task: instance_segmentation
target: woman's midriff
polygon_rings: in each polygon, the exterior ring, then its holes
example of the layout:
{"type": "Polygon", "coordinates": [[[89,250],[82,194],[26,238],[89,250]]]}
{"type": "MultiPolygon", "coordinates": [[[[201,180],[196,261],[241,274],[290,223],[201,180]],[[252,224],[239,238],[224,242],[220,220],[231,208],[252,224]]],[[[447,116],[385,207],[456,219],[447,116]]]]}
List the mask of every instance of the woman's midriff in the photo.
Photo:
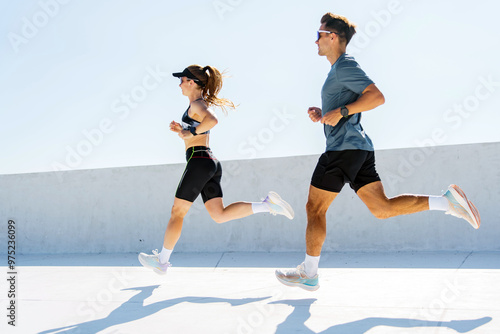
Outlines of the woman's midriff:
{"type": "Polygon", "coordinates": [[[198,146],[204,146],[209,147],[209,134],[204,134],[200,135],[194,136],[188,139],[184,140],[185,142],[185,147],[186,151],[189,147],[198,146]]]}

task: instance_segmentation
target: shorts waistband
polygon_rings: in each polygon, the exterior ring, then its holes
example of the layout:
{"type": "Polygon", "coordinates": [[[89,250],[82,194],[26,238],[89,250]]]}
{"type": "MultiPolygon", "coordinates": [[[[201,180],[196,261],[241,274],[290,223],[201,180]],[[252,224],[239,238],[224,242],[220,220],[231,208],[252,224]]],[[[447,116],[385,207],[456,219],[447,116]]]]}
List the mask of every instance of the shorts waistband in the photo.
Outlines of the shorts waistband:
{"type": "Polygon", "coordinates": [[[186,151],[186,152],[203,151],[211,151],[211,149],[209,147],[205,146],[191,146],[193,147],[189,147],[186,151]]]}
{"type": "Polygon", "coordinates": [[[188,148],[186,151],[186,160],[188,161],[192,158],[199,158],[197,157],[208,158],[214,160],[216,160],[210,148],[205,146],[195,146],[188,148]]]}

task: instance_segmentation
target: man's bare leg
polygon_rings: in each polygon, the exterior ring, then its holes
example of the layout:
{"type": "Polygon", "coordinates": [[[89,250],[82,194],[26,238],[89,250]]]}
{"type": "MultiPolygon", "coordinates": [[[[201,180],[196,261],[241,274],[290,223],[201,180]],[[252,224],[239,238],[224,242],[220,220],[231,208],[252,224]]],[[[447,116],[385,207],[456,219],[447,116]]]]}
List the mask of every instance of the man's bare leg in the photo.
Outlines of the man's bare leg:
{"type": "Polygon", "coordinates": [[[326,213],[329,207],[338,194],[333,192],[322,190],[310,185],[309,192],[308,201],[306,205],[307,217],[308,221],[306,231],[306,257],[304,263],[295,269],[285,272],[278,270],[275,273],[278,280],[282,283],[289,286],[296,286],[309,291],[314,291],[319,288],[317,272],[319,259],[322,247],[326,237],[326,213]]]}
{"type": "Polygon", "coordinates": [[[473,228],[478,229],[481,221],[479,213],[477,209],[473,203],[467,199],[467,197],[461,188],[453,184],[449,186],[447,192],[442,196],[412,195],[401,195],[391,198],[386,197],[382,183],[378,181],[366,185],[358,190],[357,194],[376,218],[382,219],[429,210],[440,210],[457,217],[466,220],[473,228]]]}
{"type": "Polygon", "coordinates": [[[315,187],[311,185],[309,189],[308,201],[306,205],[307,218],[306,239],[306,253],[311,256],[320,256],[322,247],[326,237],[326,213],[329,207],[338,194],[333,192],[326,191],[315,187]]]}
{"type": "Polygon", "coordinates": [[[401,215],[404,215],[429,210],[429,196],[423,195],[416,195],[406,194],[397,196],[392,198],[388,198],[385,193],[382,183],[383,182],[377,181],[364,186],[358,190],[357,194],[371,212],[376,218],[383,219],[401,215]]]}

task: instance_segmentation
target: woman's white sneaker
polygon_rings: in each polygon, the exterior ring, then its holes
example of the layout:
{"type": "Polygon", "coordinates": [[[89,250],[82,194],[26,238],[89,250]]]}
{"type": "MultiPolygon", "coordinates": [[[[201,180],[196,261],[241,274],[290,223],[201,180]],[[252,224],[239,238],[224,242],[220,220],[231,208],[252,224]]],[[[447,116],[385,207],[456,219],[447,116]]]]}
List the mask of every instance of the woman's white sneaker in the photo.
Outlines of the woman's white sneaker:
{"type": "Polygon", "coordinates": [[[139,262],[145,267],[151,269],[158,274],[163,275],[165,275],[167,270],[167,269],[172,265],[168,262],[164,264],[160,263],[159,259],[159,255],[157,250],[153,250],[153,255],[149,255],[144,253],[140,253],[138,256],[139,262]]]}
{"type": "Polygon", "coordinates": [[[279,196],[276,192],[270,191],[264,202],[268,204],[271,211],[269,212],[274,215],[280,214],[278,215],[283,215],[289,219],[291,219],[290,220],[294,218],[294,212],[291,206],[279,196]]]}

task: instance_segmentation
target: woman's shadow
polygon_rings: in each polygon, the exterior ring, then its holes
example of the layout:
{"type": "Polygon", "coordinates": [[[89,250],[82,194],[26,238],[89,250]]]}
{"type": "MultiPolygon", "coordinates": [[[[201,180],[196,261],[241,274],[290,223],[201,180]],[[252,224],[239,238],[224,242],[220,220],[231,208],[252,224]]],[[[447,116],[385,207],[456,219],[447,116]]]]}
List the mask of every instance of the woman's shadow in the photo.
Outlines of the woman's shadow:
{"type": "Polygon", "coordinates": [[[362,334],[377,326],[384,326],[404,328],[423,327],[446,327],[454,330],[460,333],[466,333],[483,325],[491,321],[492,317],[484,317],[479,319],[471,320],[441,321],[431,321],[403,318],[388,318],[372,317],[347,323],[332,326],[320,332],[315,332],[308,328],[304,323],[311,317],[310,306],[318,299],[302,299],[298,300],[282,300],[272,302],[268,304],[283,304],[293,307],[292,313],[277,327],[276,334],[302,333],[309,334],[362,334]]]}
{"type": "Polygon", "coordinates": [[[144,300],[151,296],[153,292],[160,285],[152,285],[154,286],[137,287],[121,290],[124,291],[131,290],[140,292],[132,297],[110,313],[106,318],[88,321],[73,325],[47,330],[38,334],[59,333],[73,334],[80,333],[96,333],[110,327],[141,319],[149,316],[169,307],[185,302],[201,304],[226,302],[233,306],[238,306],[263,300],[271,297],[253,298],[231,299],[208,297],[195,297],[191,296],[172,299],[154,303],[146,306],[143,305],[144,300]]]}

